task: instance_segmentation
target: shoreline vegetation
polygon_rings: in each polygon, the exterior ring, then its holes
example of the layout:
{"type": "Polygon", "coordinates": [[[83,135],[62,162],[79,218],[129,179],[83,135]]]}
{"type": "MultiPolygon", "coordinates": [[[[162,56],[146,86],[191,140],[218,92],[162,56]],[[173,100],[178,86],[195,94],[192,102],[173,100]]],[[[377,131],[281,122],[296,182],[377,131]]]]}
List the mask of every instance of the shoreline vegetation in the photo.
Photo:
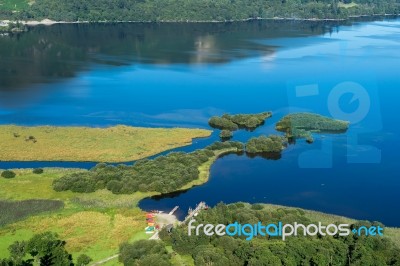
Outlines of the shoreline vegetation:
{"type": "Polygon", "coordinates": [[[244,0],[228,1],[217,0],[213,1],[179,0],[171,0],[167,2],[160,0],[145,1],[89,0],[82,1],[76,0],[67,1],[57,0],[38,0],[33,2],[26,0],[8,0],[0,5],[0,20],[7,21],[24,21],[30,25],[61,23],[115,22],[159,22],[163,23],[174,22],[230,22],[269,19],[314,20],[336,21],[350,19],[355,17],[396,15],[400,14],[400,3],[395,0],[322,0],[318,1],[310,0],[296,1],[292,0],[278,1],[265,0],[250,2],[244,0]]]}
{"type": "Polygon", "coordinates": [[[13,24],[20,23],[21,25],[32,26],[51,26],[57,24],[93,24],[102,23],[106,24],[123,23],[186,23],[232,23],[239,22],[262,21],[293,21],[324,22],[347,21],[352,19],[361,18],[368,18],[391,17],[396,17],[400,15],[400,13],[390,13],[388,14],[385,13],[381,14],[376,14],[354,15],[350,16],[346,18],[305,18],[283,17],[261,18],[251,18],[235,20],[188,20],[184,21],[180,20],[166,20],[154,21],[150,20],[136,21],[132,20],[103,21],[57,21],[49,19],[35,20],[12,20],[6,19],[0,20],[0,22],[6,25],[11,23],[13,24]]]}
{"type": "Polygon", "coordinates": [[[12,22],[10,22],[0,21],[0,33],[13,33],[24,32],[28,31],[27,25],[18,21],[12,22]]]}
{"type": "Polygon", "coordinates": [[[48,126],[26,127],[10,125],[0,126],[0,161],[68,161],[81,162],[85,161],[102,162],[127,162],[145,158],[165,151],[184,146],[190,145],[195,138],[200,138],[209,137],[212,131],[203,129],[175,128],[148,128],[124,126],[120,125],[106,128],[74,127],[60,127],[48,126]]]}
{"type": "Polygon", "coordinates": [[[153,159],[145,159],[137,161],[131,166],[125,165],[114,166],[101,163],[84,173],[77,173],[67,174],[53,182],[53,187],[55,191],[69,191],[81,193],[91,193],[99,190],[106,189],[110,191],[114,194],[132,194],[138,192],[152,192],[164,194],[175,192],[175,191],[189,188],[198,183],[204,183],[208,178],[204,173],[218,157],[229,152],[239,152],[244,150],[244,145],[239,142],[217,142],[207,147],[190,153],[178,152],[172,152],[164,156],[159,156],[153,159]]]}

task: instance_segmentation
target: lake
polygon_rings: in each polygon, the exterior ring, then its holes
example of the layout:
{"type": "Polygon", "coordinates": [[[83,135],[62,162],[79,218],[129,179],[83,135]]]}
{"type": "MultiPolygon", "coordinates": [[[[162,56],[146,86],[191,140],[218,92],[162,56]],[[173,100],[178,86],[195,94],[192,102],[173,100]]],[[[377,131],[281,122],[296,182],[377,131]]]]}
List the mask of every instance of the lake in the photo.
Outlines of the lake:
{"type": "MultiPolygon", "coordinates": [[[[236,131],[233,140],[245,141],[251,137],[275,133],[274,124],[287,113],[303,111],[314,112],[352,122],[346,134],[316,134],[314,144],[308,144],[301,140],[284,151],[280,158],[271,159],[230,154],[221,158],[211,167],[210,182],[187,191],[140,201],[140,207],[146,210],[154,209],[169,210],[179,204],[178,217],[183,218],[189,208],[201,201],[214,205],[221,201],[227,203],[239,201],[272,203],[309,209],[361,219],[378,220],[389,226],[400,226],[400,214],[397,210],[400,199],[400,179],[398,157],[400,128],[398,124],[400,76],[400,20],[396,18],[377,19],[373,20],[342,22],[258,21],[237,23],[151,24],[86,24],[38,26],[25,33],[0,37],[0,124],[37,125],[73,125],[102,127],[120,124],[154,127],[192,127],[209,128],[207,121],[210,116],[227,113],[249,113],[272,111],[274,116],[254,132],[236,131]]],[[[96,163],[55,162],[0,162],[0,168],[16,168],[53,166],[90,168],[96,163]]],[[[203,147],[219,139],[217,130],[210,138],[195,140],[194,145],[176,150],[191,151],[203,147]]]]}

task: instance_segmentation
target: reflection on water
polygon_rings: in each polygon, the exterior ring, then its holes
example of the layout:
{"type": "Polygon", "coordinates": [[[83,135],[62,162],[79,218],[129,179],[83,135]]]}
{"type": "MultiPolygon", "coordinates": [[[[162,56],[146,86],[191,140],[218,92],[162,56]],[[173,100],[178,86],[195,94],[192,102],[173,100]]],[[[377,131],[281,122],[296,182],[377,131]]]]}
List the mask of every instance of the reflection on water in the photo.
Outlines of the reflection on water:
{"type": "Polygon", "coordinates": [[[29,32],[0,38],[0,92],[15,91],[29,88],[34,84],[56,81],[60,78],[70,78],[80,71],[87,70],[92,63],[118,66],[138,63],[145,64],[181,64],[224,63],[241,58],[260,56],[270,58],[274,52],[274,47],[250,42],[249,39],[259,39],[316,35],[321,34],[332,29],[333,25],[322,23],[273,22],[259,22],[233,23],[223,24],[217,23],[177,24],[173,23],[167,24],[86,24],[39,26],[31,28],[29,32]]]}

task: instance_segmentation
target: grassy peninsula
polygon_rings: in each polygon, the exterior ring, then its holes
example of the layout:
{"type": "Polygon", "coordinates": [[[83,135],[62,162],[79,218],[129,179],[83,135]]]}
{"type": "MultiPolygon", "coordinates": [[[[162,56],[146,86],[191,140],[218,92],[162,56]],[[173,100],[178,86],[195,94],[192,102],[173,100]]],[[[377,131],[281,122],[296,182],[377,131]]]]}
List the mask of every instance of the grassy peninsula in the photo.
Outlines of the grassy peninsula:
{"type": "Polygon", "coordinates": [[[130,166],[125,165],[115,166],[104,164],[99,164],[91,170],[84,173],[74,173],[68,174],[54,181],[53,188],[57,191],[65,191],[69,190],[74,192],[89,193],[102,189],[106,189],[115,194],[131,194],[137,192],[149,192],[168,193],[176,191],[184,187],[193,182],[198,182],[201,173],[200,169],[204,164],[209,166],[221,153],[240,151],[244,149],[244,145],[239,142],[218,142],[209,146],[204,149],[200,149],[190,153],[178,152],[172,152],[167,155],[158,157],[151,160],[146,159],[137,161],[134,165],[130,166]]]}
{"type": "Polygon", "coordinates": [[[147,128],[123,126],[118,126],[106,128],[72,127],[59,127],[49,126],[27,127],[9,125],[7,126],[0,126],[0,161],[84,161],[107,162],[123,162],[135,160],[147,157],[171,149],[191,144],[193,139],[210,136],[211,131],[202,129],[168,128],[147,128]]]}

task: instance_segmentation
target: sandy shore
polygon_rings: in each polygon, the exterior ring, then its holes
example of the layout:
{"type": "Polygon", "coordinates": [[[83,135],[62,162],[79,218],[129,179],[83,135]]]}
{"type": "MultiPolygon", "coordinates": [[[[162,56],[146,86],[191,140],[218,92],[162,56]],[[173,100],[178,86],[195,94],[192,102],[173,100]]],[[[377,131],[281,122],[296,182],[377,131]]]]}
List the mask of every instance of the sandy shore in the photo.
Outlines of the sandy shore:
{"type": "MultiPolygon", "coordinates": [[[[87,21],[78,21],[74,22],[60,21],[56,21],[48,19],[44,19],[40,21],[35,20],[29,21],[18,21],[22,24],[30,26],[43,25],[48,25],[48,26],[56,24],[67,24],[86,23],[90,23],[87,21]]],[[[16,23],[16,21],[6,20],[1,20],[0,23],[7,24],[12,23],[16,23]]]]}

